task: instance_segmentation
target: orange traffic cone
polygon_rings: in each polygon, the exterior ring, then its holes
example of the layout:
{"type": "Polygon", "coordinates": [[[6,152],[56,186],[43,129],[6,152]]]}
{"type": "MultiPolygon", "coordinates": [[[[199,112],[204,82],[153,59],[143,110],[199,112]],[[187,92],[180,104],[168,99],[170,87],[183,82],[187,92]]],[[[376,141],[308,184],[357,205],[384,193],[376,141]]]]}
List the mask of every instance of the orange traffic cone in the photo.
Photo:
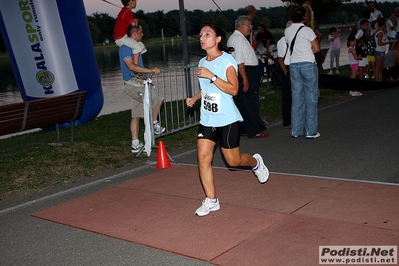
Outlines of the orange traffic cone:
{"type": "Polygon", "coordinates": [[[163,141],[159,141],[158,144],[158,154],[156,168],[159,169],[165,169],[170,167],[171,166],[169,158],[165,148],[164,142],[163,141]]]}

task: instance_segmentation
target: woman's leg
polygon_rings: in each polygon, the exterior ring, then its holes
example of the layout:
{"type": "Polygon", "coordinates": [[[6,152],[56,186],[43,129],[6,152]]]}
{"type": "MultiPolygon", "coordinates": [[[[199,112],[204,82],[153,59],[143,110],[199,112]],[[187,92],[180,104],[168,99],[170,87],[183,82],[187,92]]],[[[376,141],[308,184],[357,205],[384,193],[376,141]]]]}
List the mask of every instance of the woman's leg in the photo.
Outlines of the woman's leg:
{"type": "Polygon", "coordinates": [[[240,153],[240,151],[239,147],[231,149],[221,148],[221,150],[225,159],[229,166],[234,167],[243,167],[247,166],[248,167],[255,168],[257,165],[257,160],[252,156],[246,153],[240,153]]]}
{"type": "Polygon", "coordinates": [[[269,177],[269,171],[263,161],[263,159],[260,154],[255,154],[252,156],[248,154],[244,153],[240,153],[239,147],[227,149],[222,147],[221,150],[225,159],[229,166],[236,167],[251,167],[253,172],[257,177],[260,183],[266,183],[269,177]]]}
{"type": "Polygon", "coordinates": [[[337,49],[335,53],[336,61],[336,69],[338,72],[340,65],[339,61],[340,55],[340,49],[337,49]]]}
{"type": "Polygon", "coordinates": [[[358,71],[359,75],[359,79],[362,80],[364,79],[365,67],[363,66],[359,66],[358,71]]]}
{"type": "Polygon", "coordinates": [[[335,55],[334,50],[330,50],[330,72],[334,71],[333,70],[333,66],[334,60],[335,55]]]}
{"type": "Polygon", "coordinates": [[[356,78],[357,71],[355,70],[351,70],[351,76],[349,76],[353,79],[357,79],[356,78]]]}
{"type": "Polygon", "coordinates": [[[216,190],[214,182],[214,178],[212,166],[211,164],[213,159],[214,152],[215,142],[207,139],[198,139],[197,142],[198,165],[199,173],[200,180],[206,196],[211,199],[216,199],[216,190]]]}
{"type": "Polygon", "coordinates": [[[375,81],[382,81],[382,70],[384,62],[384,56],[378,56],[377,58],[376,56],[375,73],[375,81]]]}

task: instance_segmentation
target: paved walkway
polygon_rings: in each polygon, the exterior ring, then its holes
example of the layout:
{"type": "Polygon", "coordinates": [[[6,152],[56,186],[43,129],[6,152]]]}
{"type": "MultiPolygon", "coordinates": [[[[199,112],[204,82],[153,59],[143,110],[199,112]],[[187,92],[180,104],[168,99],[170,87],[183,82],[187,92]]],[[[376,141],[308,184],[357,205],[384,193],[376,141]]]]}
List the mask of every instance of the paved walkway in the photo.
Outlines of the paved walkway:
{"type": "Polygon", "coordinates": [[[98,176],[81,184],[70,184],[28,199],[21,199],[0,203],[0,265],[318,265],[319,245],[399,245],[399,163],[398,143],[399,127],[396,122],[399,115],[399,89],[390,89],[368,93],[363,96],[320,111],[319,116],[321,138],[312,140],[290,138],[288,130],[279,125],[269,128],[270,138],[251,140],[242,138],[241,149],[249,153],[261,152],[272,174],[269,181],[263,185],[259,184],[251,172],[247,170],[232,171],[226,168],[217,149],[214,160],[216,180],[221,209],[204,217],[195,217],[194,212],[204,197],[198,179],[195,150],[172,155],[178,165],[164,170],[158,170],[146,165],[131,169],[122,169],[110,175],[98,176]]]}

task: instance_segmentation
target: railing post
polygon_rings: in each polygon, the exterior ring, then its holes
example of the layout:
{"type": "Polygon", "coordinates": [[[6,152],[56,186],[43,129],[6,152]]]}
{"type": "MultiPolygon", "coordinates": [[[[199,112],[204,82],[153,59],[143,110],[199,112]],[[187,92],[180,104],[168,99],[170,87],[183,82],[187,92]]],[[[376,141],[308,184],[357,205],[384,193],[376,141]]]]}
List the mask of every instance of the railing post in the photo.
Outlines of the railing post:
{"type": "MultiPolygon", "coordinates": [[[[189,63],[188,49],[187,36],[185,24],[184,7],[184,2],[183,0],[179,0],[179,8],[180,22],[181,34],[182,42],[183,58],[183,62],[184,66],[189,66],[190,62],[189,63]]],[[[185,77],[185,81],[186,91],[187,97],[191,98],[192,96],[192,91],[190,75],[190,69],[191,68],[188,67],[184,68],[185,77]]],[[[192,107],[188,107],[188,111],[190,122],[192,122],[194,118],[194,111],[192,107]]]]}

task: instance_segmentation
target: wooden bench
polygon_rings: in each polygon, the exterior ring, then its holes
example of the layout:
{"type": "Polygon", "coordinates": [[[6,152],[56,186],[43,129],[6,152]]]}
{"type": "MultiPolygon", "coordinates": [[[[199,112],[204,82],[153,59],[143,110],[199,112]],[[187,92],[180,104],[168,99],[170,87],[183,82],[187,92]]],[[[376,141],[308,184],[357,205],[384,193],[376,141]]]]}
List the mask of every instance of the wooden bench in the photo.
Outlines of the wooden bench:
{"type": "Polygon", "coordinates": [[[0,135],[15,133],[37,128],[47,128],[52,127],[55,125],[57,137],[57,141],[60,141],[59,124],[69,122],[71,132],[69,141],[73,143],[74,122],[81,116],[86,95],[85,91],[69,94],[24,102],[0,106],[0,135]]]}

